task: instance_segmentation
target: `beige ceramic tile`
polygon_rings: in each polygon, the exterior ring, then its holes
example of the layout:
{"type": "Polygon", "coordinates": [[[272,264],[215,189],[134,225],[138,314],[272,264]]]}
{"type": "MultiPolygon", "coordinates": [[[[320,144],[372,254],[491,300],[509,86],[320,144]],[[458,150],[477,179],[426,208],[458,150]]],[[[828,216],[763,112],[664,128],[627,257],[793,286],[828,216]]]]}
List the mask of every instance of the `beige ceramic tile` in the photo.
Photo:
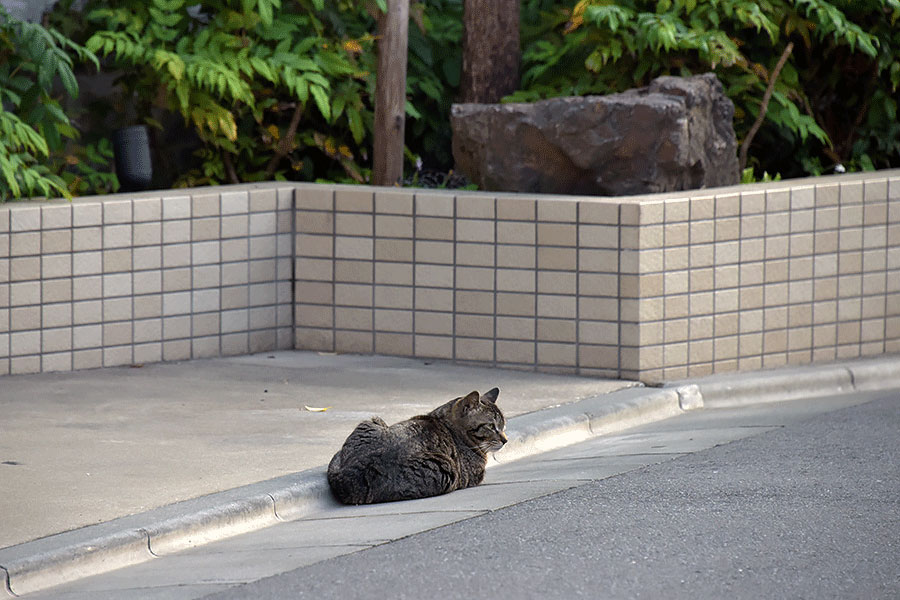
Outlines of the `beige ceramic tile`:
{"type": "Polygon", "coordinates": [[[335,304],[343,306],[372,306],[373,298],[373,286],[362,284],[337,283],[335,286],[335,304]]]}
{"type": "MultiPolygon", "coordinates": [[[[224,215],[245,214],[249,212],[249,194],[245,191],[237,191],[233,192],[221,193],[221,213],[224,215]]],[[[166,211],[168,200],[164,200],[164,218],[166,218],[166,211]]]]}
{"type": "Polygon", "coordinates": [[[103,357],[102,350],[98,349],[88,350],[76,351],[72,353],[72,364],[73,370],[89,369],[103,367],[103,357]]]}
{"type": "MultiPolygon", "coordinates": [[[[334,326],[339,329],[354,329],[366,331],[372,331],[374,314],[371,308],[350,308],[339,306],[334,309],[334,326]]],[[[324,309],[321,315],[311,314],[305,316],[307,323],[316,323],[322,326],[329,326],[331,320],[325,318],[324,309]],[[314,322],[308,317],[315,317],[314,322]]]]}
{"type": "Polygon", "coordinates": [[[535,339],[536,325],[536,319],[528,317],[514,317],[498,316],[496,319],[496,336],[501,339],[520,340],[531,340],[535,339]]]}
{"type": "MultiPolygon", "coordinates": [[[[44,231],[52,229],[70,228],[72,223],[72,205],[64,204],[66,205],[45,205],[41,207],[41,229],[44,231]]],[[[8,230],[8,221],[6,227],[0,225],[0,231],[4,231],[8,230]]]]}
{"type": "Polygon", "coordinates": [[[714,292],[694,292],[688,296],[690,316],[709,315],[713,314],[715,298],[714,292]]]}
{"type": "Polygon", "coordinates": [[[191,270],[188,268],[180,268],[176,269],[167,269],[163,271],[163,292],[170,292],[190,290],[192,286],[191,277],[191,270]]]}
{"type": "Polygon", "coordinates": [[[536,216],[536,200],[513,196],[509,197],[499,196],[496,201],[497,211],[497,218],[503,220],[534,221],[536,216]]]}
{"type": "Polygon", "coordinates": [[[72,204],[72,225],[75,227],[81,227],[96,226],[102,224],[102,205],[98,202],[80,202],[72,204]]]}
{"type": "Polygon", "coordinates": [[[417,216],[414,222],[416,238],[426,240],[454,240],[454,235],[455,224],[453,218],[447,218],[424,216],[417,216]]]}
{"type": "MultiPolygon", "coordinates": [[[[133,225],[133,242],[134,246],[145,246],[158,245],[162,242],[161,227],[160,222],[151,222],[147,223],[140,223],[133,225]]],[[[79,231],[89,231],[75,229],[75,235],[77,236],[79,231]]],[[[218,221],[216,221],[216,227],[218,227],[218,221]]]]}
{"type": "Polygon", "coordinates": [[[479,315],[457,314],[454,320],[455,326],[454,333],[458,336],[469,337],[490,338],[494,338],[494,321],[495,319],[493,315],[479,315]]]}
{"type": "Polygon", "coordinates": [[[73,250],[77,251],[92,250],[100,249],[102,245],[102,237],[101,228],[97,227],[75,228],[72,233],[72,238],[73,250]]]}
{"type": "MultiPolygon", "coordinates": [[[[220,194],[193,194],[191,200],[191,216],[196,219],[199,218],[217,216],[221,214],[220,201],[220,194]]],[[[250,192],[252,196],[256,192],[250,192]]]]}
{"type": "Polygon", "coordinates": [[[97,348],[102,346],[102,325],[85,325],[72,327],[72,345],[73,349],[78,349],[97,348]]]}
{"type": "Polygon", "coordinates": [[[494,362],[494,340],[480,339],[458,337],[454,339],[455,355],[455,360],[467,361],[494,362]]]}
{"type": "MultiPolygon", "coordinates": [[[[174,196],[172,197],[164,197],[161,199],[162,211],[162,218],[165,220],[180,219],[189,219],[191,216],[191,200],[189,196],[174,196]]],[[[241,192],[228,194],[231,197],[241,194],[241,192]]]]}
{"type": "Polygon", "coordinates": [[[250,349],[248,333],[236,333],[221,336],[221,355],[226,356],[239,355],[249,353],[250,349]]]}
{"type": "Polygon", "coordinates": [[[305,186],[296,190],[295,195],[296,204],[298,209],[324,210],[329,211],[334,210],[334,191],[328,186],[305,186]]]}
{"type": "Polygon", "coordinates": [[[462,218],[493,219],[495,216],[495,198],[491,196],[477,195],[461,195],[456,198],[456,216],[462,218]]]}
{"type": "Polygon", "coordinates": [[[535,355],[536,347],[534,342],[514,341],[505,341],[501,340],[496,342],[496,360],[500,363],[508,363],[531,364],[535,363],[535,355]]]}
{"type": "Polygon", "coordinates": [[[450,288],[454,288],[454,272],[453,267],[448,266],[428,265],[417,264],[415,267],[415,280],[417,286],[450,288]]]}
{"type": "MultiPolygon", "coordinates": [[[[496,246],[493,244],[471,243],[460,242],[456,244],[455,263],[459,265],[482,266],[494,266],[495,262],[495,252],[496,246]]],[[[533,258],[533,250],[528,250],[533,258]]]]}
{"type": "Polygon", "coordinates": [[[335,351],[339,352],[370,353],[374,352],[374,341],[372,332],[365,332],[343,331],[339,330],[334,333],[335,343],[335,351]]]}
{"type": "Polygon", "coordinates": [[[880,180],[870,180],[864,182],[864,200],[866,203],[875,202],[881,202],[886,200],[888,196],[888,179],[882,179],[880,180]]]}
{"type": "Polygon", "coordinates": [[[537,263],[536,249],[532,246],[511,246],[503,245],[497,247],[496,262],[498,267],[534,269],[537,263]]]}
{"type": "Polygon", "coordinates": [[[379,237],[413,238],[413,218],[410,216],[402,216],[377,214],[374,221],[375,235],[379,237]]]}
{"type": "Polygon", "coordinates": [[[455,292],[455,306],[457,311],[462,313],[483,314],[494,314],[494,293],[492,292],[459,290],[455,292]]]}
{"type": "MultiPolygon", "coordinates": [[[[413,283],[413,265],[404,263],[394,263],[376,262],[374,266],[375,267],[374,278],[375,283],[397,285],[404,285],[411,286],[413,283]]],[[[364,265],[369,263],[360,263],[364,265]]]]}
{"type": "Polygon", "coordinates": [[[413,332],[413,314],[411,310],[405,310],[383,309],[379,308],[374,310],[374,330],[381,332],[413,332]]]}
{"type": "Polygon", "coordinates": [[[571,248],[539,247],[537,256],[538,266],[539,269],[555,270],[564,270],[575,271],[577,263],[577,254],[576,249],[571,248]]]}
{"type": "Polygon", "coordinates": [[[337,190],[335,193],[335,210],[338,212],[347,212],[372,213],[374,205],[374,196],[373,192],[363,189],[359,190],[337,190]]]}
{"type": "Polygon", "coordinates": [[[163,343],[162,346],[162,350],[163,360],[167,361],[186,360],[190,358],[191,345],[190,340],[171,340],[163,343]]]}
{"type": "MultiPolygon", "coordinates": [[[[577,256],[578,262],[579,272],[587,272],[616,273],[620,271],[620,252],[614,250],[580,249],[577,256]]],[[[634,259],[630,272],[636,272],[639,255],[635,252],[623,251],[634,259]]]]}
{"type": "Polygon", "coordinates": [[[815,212],[812,208],[805,210],[798,210],[790,212],[790,233],[796,233],[809,232],[815,230],[815,212]]]}
{"type": "Polygon", "coordinates": [[[333,268],[334,276],[334,281],[338,282],[355,283],[373,283],[374,279],[373,267],[373,263],[368,261],[348,260],[336,260],[333,268]]]}
{"type": "Polygon", "coordinates": [[[332,281],[334,276],[334,261],[329,259],[303,258],[299,258],[294,261],[296,277],[298,281],[303,280],[317,280],[332,281]]]}
{"type": "MultiPolygon", "coordinates": [[[[495,239],[495,222],[491,220],[456,219],[456,240],[459,242],[493,243],[495,239]]],[[[417,230],[417,236],[419,235],[417,230]]]]}
{"type": "MultiPolygon", "coordinates": [[[[449,264],[453,264],[454,260],[454,246],[452,242],[442,241],[428,241],[416,240],[414,244],[415,257],[416,263],[449,264]]],[[[411,253],[409,260],[412,260],[411,253]]]]}
{"type": "Polygon", "coordinates": [[[424,216],[450,217],[454,216],[454,199],[453,195],[446,193],[437,193],[424,192],[415,194],[415,215],[424,216]]]}
{"type": "Polygon", "coordinates": [[[619,301],[616,297],[602,298],[578,297],[578,313],[580,319],[616,322],[619,317],[619,301]]]}
{"type": "Polygon", "coordinates": [[[277,253],[277,243],[278,237],[273,234],[268,236],[262,236],[252,237],[249,239],[250,251],[250,259],[267,259],[275,257],[277,253]]]}
{"type": "Polygon", "coordinates": [[[296,218],[296,225],[297,233],[330,234],[334,234],[334,214],[330,212],[306,211],[297,211],[296,218]]]}
{"type": "Polygon", "coordinates": [[[9,256],[15,257],[18,256],[41,255],[41,232],[36,231],[34,232],[26,232],[14,233],[9,236],[9,256]]]}
{"type": "Polygon", "coordinates": [[[198,290],[191,293],[192,302],[191,309],[193,313],[200,313],[218,311],[220,310],[220,290],[216,289],[210,289],[208,290],[198,290]]]}
{"type": "Polygon", "coordinates": [[[453,359],[453,338],[449,337],[424,335],[414,335],[414,348],[415,356],[421,357],[449,359],[453,359]]]}
{"type": "Polygon", "coordinates": [[[373,227],[374,219],[372,214],[339,213],[335,217],[335,233],[339,235],[362,236],[371,236],[373,233],[373,227]]]}
{"type": "Polygon", "coordinates": [[[494,290],[494,284],[495,270],[491,268],[479,267],[456,267],[456,288],[461,289],[486,290],[494,290]]]}
{"type": "MultiPolygon", "coordinates": [[[[257,308],[251,308],[249,315],[249,328],[252,330],[269,330],[274,337],[274,330],[278,326],[276,312],[269,306],[264,306],[257,308]]],[[[195,322],[197,317],[195,314],[195,322]]],[[[251,344],[252,342],[252,334],[251,336],[251,344]]]]}
{"type": "Polygon", "coordinates": [[[385,285],[376,285],[374,292],[374,306],[379,307],[386,308],[413,309],[413,287],[385,285]]]}
{"type": "MultiPolygon", "coordinates": [[[[537,289],[540,293],[561,294],[574,295],[578,292],[577,284],[578,280],[577,273],[571,272],[547,271],[537,271],[537,289]]],[[[530,290],[520,290],[524,292],[530,290]]]]}
{"type": "Polygon", "coordinates": [[[535,295],[504,292],[498,292],[496,295],[496,314],[507,316],[534,316],[536,313],[536,300],[535,295]]]}
{"type": "MultiPolygon", "coordinates": [[[[335,239],[335,257],[340,258],[364,260],[372,260],[374,257],[374,251],[373,240],[370,238],[364,238],[337,236],[335,239]]],[[[304,254],[307,254],[304,249],[304,254]]]]}
{"type": "Polygon", "coordinates": [[[413,200],[414,196],[412,193],[398,192],[376,191],[375,196],[375,212],[378,214],[398,214],[411,215],[413,210],[413,200]]]}
{"type": "Polygon", "coordinates": [[[417,310],[452,311],[454,308],[454,294],[452,289],[437,289],[417,287],[414,292],[415,306],[417,310]]]}
{"type": "Polygon", "coordinates": [[[379,354],[399,356],[413,356],[413,336],[409,334],[380,332],[375,334],[375,352],[379,354]]]}
{"type": "Polygon", "coordinates": [[[454,322],[453,315],[449,313],[436,312],[416,311],[414,316],[415,324],[415,333],[420,334],[447,335],[452,335],[454,330],[454,322]]]}
{"type": "Polygon", "coordinates": [[[537,319],[537,340],[544,342],[576,343],[577,339],[576,322],[571,319],[537,319]]]}
{"type": "Polygon", "coordinates": [[[129,247],[127,248],[104,250],[102,255],[103,265],[103,272],[107,273],[131,271],[133,268],[133,249],[129,247]]]}

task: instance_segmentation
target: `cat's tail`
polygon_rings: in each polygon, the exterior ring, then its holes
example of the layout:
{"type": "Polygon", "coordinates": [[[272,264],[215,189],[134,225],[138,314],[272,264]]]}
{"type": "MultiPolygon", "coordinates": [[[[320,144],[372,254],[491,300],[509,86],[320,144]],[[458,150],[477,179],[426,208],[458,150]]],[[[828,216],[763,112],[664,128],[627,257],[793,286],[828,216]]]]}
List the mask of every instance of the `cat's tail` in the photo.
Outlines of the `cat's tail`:
{"type": "Polygon", "coordinates": [[[341,453],[339,450],[330,461],[327,472],[327,478],[330,488],[335,499],[344,504],[359,504],[352,501],[352,491],[353,487],[346,479],[346,474],[341,469],[341,453]]]}

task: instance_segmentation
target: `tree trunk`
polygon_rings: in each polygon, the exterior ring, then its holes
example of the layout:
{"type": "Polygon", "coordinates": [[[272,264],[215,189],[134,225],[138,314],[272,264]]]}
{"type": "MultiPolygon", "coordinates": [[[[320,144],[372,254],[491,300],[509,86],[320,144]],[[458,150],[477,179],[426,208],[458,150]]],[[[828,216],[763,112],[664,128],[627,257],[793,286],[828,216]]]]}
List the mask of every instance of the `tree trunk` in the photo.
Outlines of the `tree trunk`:
{"type": "Polygon", "coordinates": [[[378,22],[378,60],[376,86],[373,162],[373,184],[378,185],[394,185],[402,178],[405,125],[406,83],[409,10],[409,0],[387,0],[388,13],[379,15],[378,22]]]}
{"type": "Polygon", "coordinates": [[[520,49],[519,42],[519,0],[464,0],[463,56],[460,88],[460,102],[497,103],[503,97],[515,91],[519,84],[520,49]]]}

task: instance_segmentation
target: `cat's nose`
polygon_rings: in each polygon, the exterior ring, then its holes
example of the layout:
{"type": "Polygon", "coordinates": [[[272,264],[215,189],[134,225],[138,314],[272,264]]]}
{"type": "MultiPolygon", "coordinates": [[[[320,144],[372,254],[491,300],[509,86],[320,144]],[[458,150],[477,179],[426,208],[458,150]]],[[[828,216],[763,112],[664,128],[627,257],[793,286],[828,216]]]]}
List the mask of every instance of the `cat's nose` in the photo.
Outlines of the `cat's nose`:
{"type": "Polygon", "coordinates": [[[499,432],[500,439],[502,444],[506,444],[508,442],[508,438],[504,432],[499,432]]]}

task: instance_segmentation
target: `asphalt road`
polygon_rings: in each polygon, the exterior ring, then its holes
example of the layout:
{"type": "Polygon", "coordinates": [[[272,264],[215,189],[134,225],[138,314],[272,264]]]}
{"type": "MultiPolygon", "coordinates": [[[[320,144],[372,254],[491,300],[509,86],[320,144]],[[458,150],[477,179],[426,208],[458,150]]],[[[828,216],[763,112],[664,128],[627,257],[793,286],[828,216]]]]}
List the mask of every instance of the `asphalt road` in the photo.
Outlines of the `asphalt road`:
{"type": "MultiPolygon", "coordinates": [[[[677,451],[662,444],[640,454],[660,453],[660,460],[643,467],[589,482],[465,520],[213,594],[213,599],[248,598],[634,598],[900,598],[900,396],[884,395],[871,402],[803,419],[766,420],[765,414],[732,426],[746,430],[728,442],[695,452],[677,451]]],[[[547,458],[552,471],[554,459],[561,469],[590,469],[598,454],[572,448],[567,457],[547,458]]],[[[693,426],[699,433],[716,411],[701,411],[692,423],[676,418],[655,428],[693,426]]]]}

